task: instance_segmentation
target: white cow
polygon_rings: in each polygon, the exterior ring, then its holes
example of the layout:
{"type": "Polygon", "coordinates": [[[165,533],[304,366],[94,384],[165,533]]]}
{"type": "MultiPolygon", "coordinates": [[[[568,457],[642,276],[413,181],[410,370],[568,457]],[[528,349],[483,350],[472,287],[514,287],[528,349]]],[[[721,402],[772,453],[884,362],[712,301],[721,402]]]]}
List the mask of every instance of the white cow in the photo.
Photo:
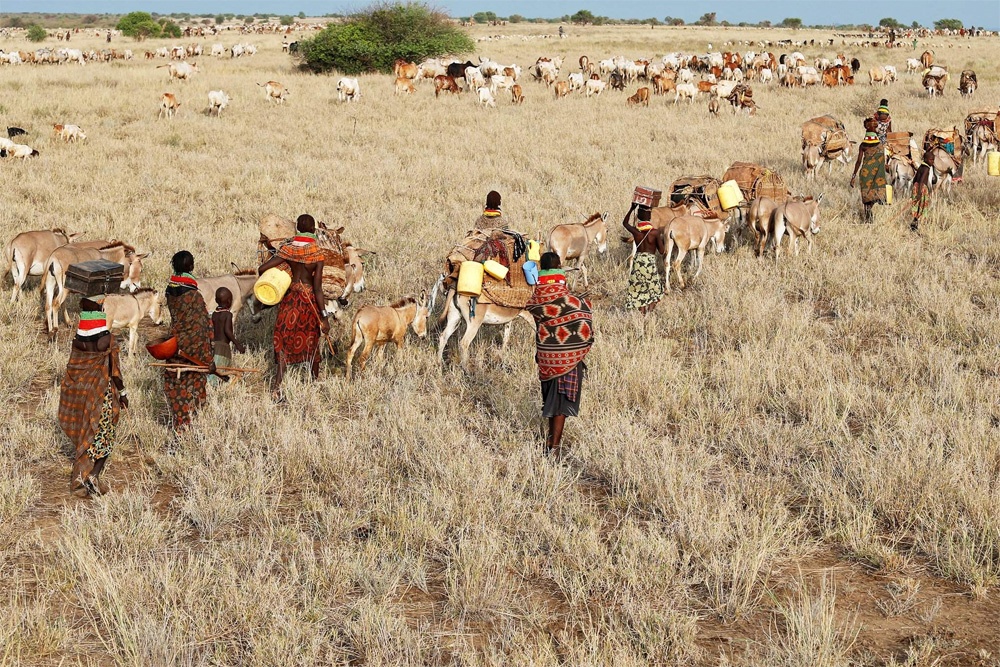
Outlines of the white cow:
{"type": "Polygon", "coordinates": [[[83,130],[78,126],[74,125],[66,125],[58,126],[57,124],[59,138],[67,142],[74,141],[86,140],[87,137],[83,130]]]}
{"type": "Polygon", "coordinates": [[[488,87],[482,86],[477,89],[480,106],[497,108],[494,96],[488,87]]]}
{"type": "Polygon", "coordinates": [[[337,85],[338,99],[341,102],[349,101],[352,102],[357,101],[360,97],[360,87],[357,79],[344,77],[340,79],[337,85]]]}
{"type": "Polygon", "coordinates": [[[680,98],[686,98],[689,102],[693,102],[698,93],[697,87],[691,83],[682,83],[675,86],[675,98],[674,103],[676,104],[680,98]]]}
{"type": "Polygon", "coordinates": [[[914,73],[919,72],[922,68],[922,64],[920,60],[914,58],[910,58],[906,60],[906,73],[914,73]]]}
{"type": "Polygon", "coordinates": [[[175,79],[185,81],[189,80],[193,74],[198,72],[197,63],[180,62],[178,63],[171,63],[159,66],[157,68],[168,67],[168,80],[175,79]]]}
{"type": "Polygon", "coordinates": [[[209,115],[214,110],[217,116],[221,116],[221,111],[227,107],[230,101],[230,97],[222,90],[217,90],[208,92],[209,108],[209,115]]]}
{"type": "Polygon", "coordinates": [[[217,43],[212,46],[210,54],[213,57],[221,57],[225,55],[225,49],[224,45],[220,43],[217,43]]]}
{"type": "Polygon", "coordinates": [[[604,81],[591,79],[586,81],[585,90],[586,97],[593,95],[600,95],[605,89],[607,84],[604,81]]]}
{"type": "Polygon", "coordinates": [[[579,90],[583,89],[584,84],[583,73],[571,73],[568,75],[568,79],[569,85],[571,90],[579,90]]]}
{"type": "Polygon", "coordinates": [[[759,80],[761,84],[768,84],[772,81],[773,77],[772,71],[768,68],[765,67],[760,70],[759,76],[759,80]]]}
{"type": "Polygon", "coordinates": [[[486,85],[485,77],[480,68],[471,66],[465,68],[464,75],[466,84],[470,92],[486,85]]]}
{"type": "Polygon", "coordinates": [[[29,146],[21,144],[15,144],[10,148],[0,149],[0,157],[16,158],[25,159],[39,156],[39,152],[29,146]]]}
{"type": "Polygon", "coordinates": [[[495,75],[491,77],[490,90],[495,95],[498,89],[509,90],[514,83],[511,77],[503,75],[495,75]]]}

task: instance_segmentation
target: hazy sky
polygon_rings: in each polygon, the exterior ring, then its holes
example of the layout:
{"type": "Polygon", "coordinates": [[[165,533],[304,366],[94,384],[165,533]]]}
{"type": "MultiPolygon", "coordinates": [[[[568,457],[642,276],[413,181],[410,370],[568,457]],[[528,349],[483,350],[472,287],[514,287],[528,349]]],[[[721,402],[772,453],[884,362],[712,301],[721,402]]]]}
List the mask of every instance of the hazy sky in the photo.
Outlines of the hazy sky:
{"type": "MultiPolygon", "coordinates": [[[[467,16],[479,11],[492,11],[501,17],[516,13],[529,17],[558,17],[585,8],[596,14],[619,18],[679,17],[690,22],[707,12],[716,11],[718,20],[755,22],[766,19],[776,23],[787,17],[800,17],[806,24],[873,23],[884,17],[893,17],[906,25],[915,20],[926,26],[941,18],[958,18],[966,24],[1000,30],[1000,0],[839,0],[832,2],[777,0],[729,0],[694,2],[670,2],[643,0],[432,0],[429,4],[445,9],[454,16],[467,16]]],[[[0,12],[29,12],[122,13],[135,10],[155,11],[161,13],[181,12],[200,13],[217,12],[295,14],[303,10],[308,16],[334,12],[345,13],[369,3],[365,0],[0,0],[0,12]]]]}

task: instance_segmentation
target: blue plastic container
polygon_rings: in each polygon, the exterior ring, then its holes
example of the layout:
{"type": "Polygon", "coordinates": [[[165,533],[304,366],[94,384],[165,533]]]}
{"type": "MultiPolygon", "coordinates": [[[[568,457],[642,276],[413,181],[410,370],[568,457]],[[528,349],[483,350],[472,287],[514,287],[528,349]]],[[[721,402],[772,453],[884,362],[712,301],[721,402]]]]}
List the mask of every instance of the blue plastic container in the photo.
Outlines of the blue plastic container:
{"type": "Polygon", "coordinates": [[[539,276],[538,266],[536,262],[530,260],[523,263],[523,271],[527,284],[532,286],[537,285],[539,276]]]}

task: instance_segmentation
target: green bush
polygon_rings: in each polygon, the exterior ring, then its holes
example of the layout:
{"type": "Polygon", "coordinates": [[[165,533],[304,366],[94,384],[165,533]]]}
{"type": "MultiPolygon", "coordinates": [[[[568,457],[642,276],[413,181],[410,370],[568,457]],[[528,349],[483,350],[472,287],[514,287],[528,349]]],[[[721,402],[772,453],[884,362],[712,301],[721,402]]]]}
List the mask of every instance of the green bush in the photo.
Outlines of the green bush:
{"type": "Polygon", "coordinates": [[[458,54],[472,51],[475,46],[466,33],[451,23],[446,15],[433,10],[421,3],[375,5],[352,16],[344,23],[331,25],[312,38],[300,41],[298,55],[304,67],[314,72],[326,72],[335,70],[348,74],[376,71],[391,72],[395,60],[401,58],[411,62],[446,54],[458,54]]]}
{"type": "Polygon", "coordinates": [[[161,35],[167,37],[179,38],[183,35],[183,31],[178,24],[172,21],[166,21],[163,25],[161,35]]]}
{"type": "Polygon", "coordinates": [[[152,15],[146,12],[131,12],[120,19],[115,27],[125,35],[140,41],[148,37],[159,37],[162,31],[161,26],[153,19],[152,15]]]}
{"type": "Polygon", "coordinates": [[[292,16],[287,15],[280,18],[280,24],[283,26],[288,26],[293,24],[294,20],[292,16]]]}
{"type": "Polygon", "coordinates": [[[28,28],[27,35],[28,40],[32,42],[41,42],[47,38],[47,33],[44,28],[37,24],[33,24],[28,28]]]}

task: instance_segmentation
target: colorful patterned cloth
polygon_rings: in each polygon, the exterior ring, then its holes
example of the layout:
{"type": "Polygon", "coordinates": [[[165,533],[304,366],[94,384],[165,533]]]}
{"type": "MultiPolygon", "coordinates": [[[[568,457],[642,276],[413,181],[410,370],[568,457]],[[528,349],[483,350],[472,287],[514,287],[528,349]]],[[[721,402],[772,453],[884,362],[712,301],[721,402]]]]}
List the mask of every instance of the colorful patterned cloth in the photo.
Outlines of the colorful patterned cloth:
{"type": "MultiPolygon", "coordinates": [[[[551,283],[537,285],[525,308],[532,316],[536,324],[536,360],[541,381],[548,381],[571,373],[584,359],[589,352],[593,342],[592,314],[589,302],[570,293],[565,284],[551,283]]],[[[572,388],[567,384],[567,391],[572,388]]]]}
{"type": "MultiPolygon", "coordinates": [[[[880,107],[879,109],[873,117],[876,123],[876,127],[875,132],[882,143],[885,143],[887,139],[887,135],[891,122],[891,117],[888,116],[884,121],[879,120],[878,113],[884,110],[884,107],[880,107]]],[[[887,109],[884,113],[888,114],[887,109]]]]}
{"type": "Polygon", "coordinates": [[[866,204],[886,204],[886,191],[887,181],[885,167],[885,157],[882,143],[877,143],[870,146],[862,144],[859,149],[862,155],[862,162],[858,174],[858,179],[862,202],[866,204]]]}
{"type": "Polygon", "coordinates": [[[634,257],[627,290],[626,309],[638,309],[661,300],[663,296],[663,284],[657,270],[656,259],[653,253],[640,252],[634,257]]]}
{"type": "Polygon", "coordinates": [[[320,332],[316,299],[312,287],[293,281],[279,305],[274,327],[273,342],[276,360],[282,360],[287,364],[311,362],[319,355],[320,332]]]}
{"type": "Polygon", "coordinates": [[[61,384],[58,418],[61,427],[74,445],[76,457],[71,475],[71,491],[82,488],[94,467],[94,462],[111,454],[115,439],[116,426],[120,416],[120,398],[111,378],[121,378],[118,348],[113,338],[109,350],[102,352],[94,352],[72,349],[66,371],[61,384]]]}
{"type": "Polygon", "coordinates": [[[276,254],[287,261],[295,262],[303,264],[313,264],[323,262],[325,257],[315,240],[305,236],[298,235],[291,240],[283,244],[276,250],[276,254]]]}
{"type": "MultiPolygon", "coordinates": [[[[209,365],[212,355],[212,326],[203,297],[196,288],[170,286],[167,290],[167,304],[171,317],[171,335],[178,338],[178,352],[189,358],[177,357],[171,359],[170,363],[209,365]]],[[[163,374],[165,396],[172,415],[174,428],[180,430],[189,425],[194,414],[206,400],[206,375],[202,373],[187,372],[178,374],[166,368],[163,374]]]]}

